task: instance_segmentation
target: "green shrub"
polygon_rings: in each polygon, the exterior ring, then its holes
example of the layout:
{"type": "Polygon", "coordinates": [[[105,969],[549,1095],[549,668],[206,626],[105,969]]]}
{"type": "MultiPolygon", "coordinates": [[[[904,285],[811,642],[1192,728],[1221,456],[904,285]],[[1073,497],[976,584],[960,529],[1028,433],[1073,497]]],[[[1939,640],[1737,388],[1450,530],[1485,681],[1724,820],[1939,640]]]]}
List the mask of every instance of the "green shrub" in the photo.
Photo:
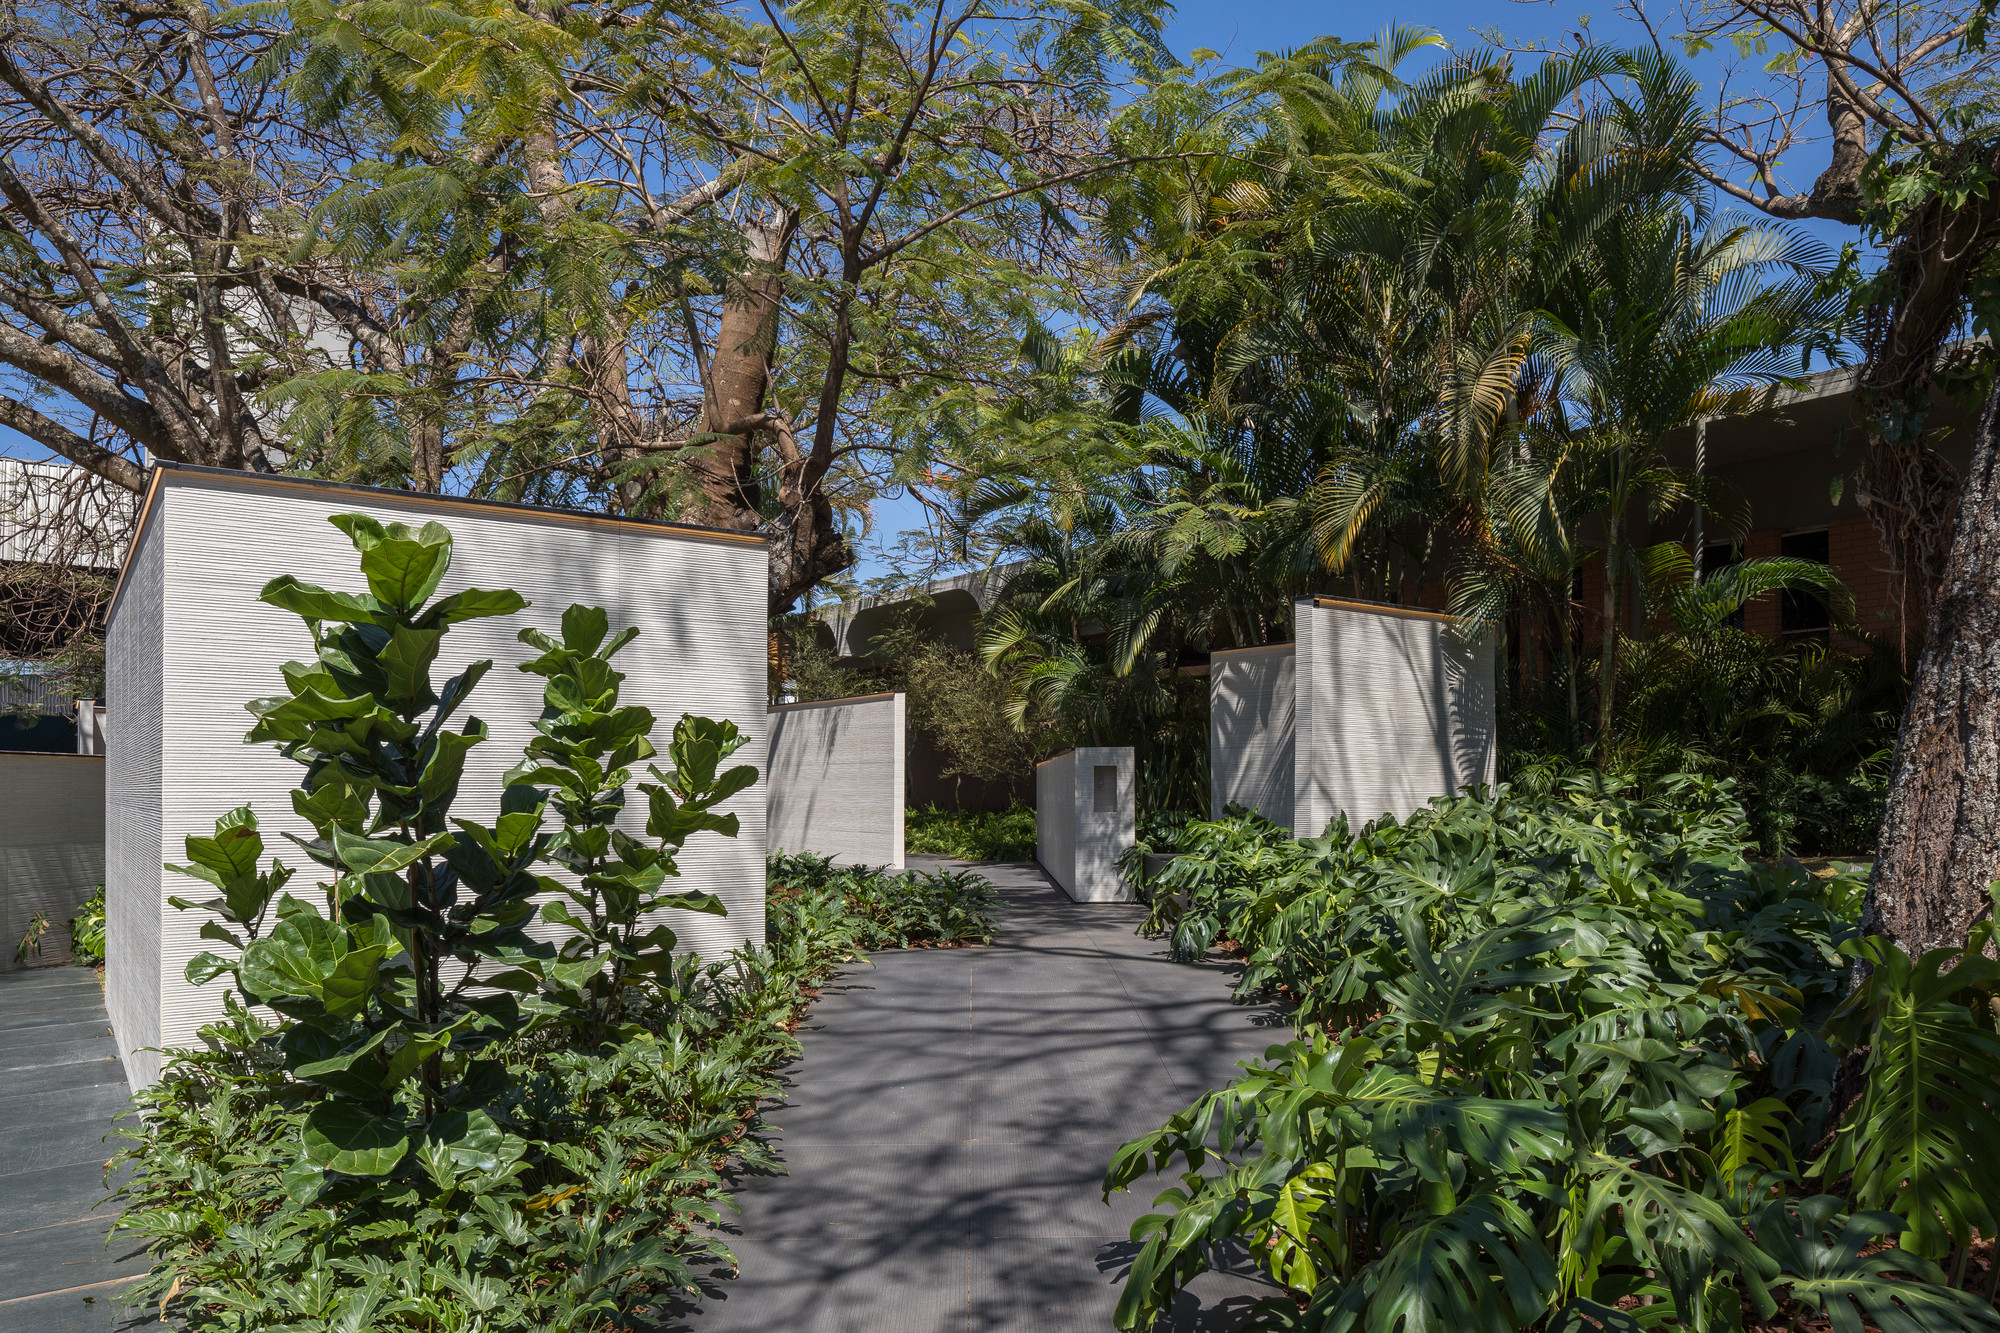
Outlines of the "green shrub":
{"type": "MultiPolygon", "coordinates": [[[[1689,774],[1734,781],[1756,841],[1766,854],[1865,856],[1875,847],[1886,801],[1893,748],[1907,690],[1897,652],[1887,643],[1870,642],[1864,656],[1812,643],[1770,641],[1757,634],[1716,627],[1698,633],[1670,632],[1645,641],[1622,641],[1614,732],[1608,742],[1571,732],[1562,716],[1567,707],[1566,682],[1557,678],[1515,695],[1503,714],[1502,775],[1518,788],[1550,789],[1563,779],[1600,766],[1650,800],[1662,801],[1661,782],[1689,774]]],[[[1594,711],[1593,685],[1585,690],[1584,712],[1594,711]]]]}
{"type": "Polygon", "coordinates": [[[73,960],[81,965],[97,967],[103,963],[105,955],[105,888],[101,883],[79,908],[76,916],[71,919],[70,926],[73,960]]]}
{"type": "Polygon", "coordinates": [[[829,858],[804,854],[773,856],[768,863],[771,899],[786,904],[786,909],[808,912],[821,922],[822,933],[843,922],[853,932],[852,947],[863,949],[991,941],[993,931],[990,911],[995,899],[989,883],[968,871],[904,872],[897,874],[867,867],[835,867],[829,858]]]}
{"type": "Polygon", "coordinates": [[[666,770],[650,767],[645,839],[611,827],[635,765],[653,756],[651,713],[621,704],[611,657],[627,641],[597,608],[570,607],[559,639],[524,629],[538,656],[521,667],[547,679],[536,737],[493,801],[491,826],[453,814],[467,751],[486,738],[482,722],[445,727],[492,665],[482,661],[433,688],[429,670],[453,624],[523,606],[515,593],[463,592],[429,603],[450,559],[450,534],[342,515],[370,590],[357,596],[274,579],[262,596],[307,621],[316,661],[284,667],[287,695],[253,702],[252,742],[274,742],[306,771],[292,803],[317,836],[293,841],[324,870],[316,904],[286,892],[295,872],[265,855],[256,817],[246,806],[187,842],[188,873],[218,895],[183,907],[213,914],[201,933],[224,948],[191,961],[190,981],[229,980],[225,1019],[202,1030],[203,1050],[168,1053],[161,1081],[142,1093],[115,1165],[132,1169],[118,1230],[153,1245],[154,1270],[134,1291],[194,1329],[542,1330],[611,1327],[696,1288],[695,1266],[729,1259],[711,1230],[729,1164],[768,1165],[754,1114],[815,981],[849,953],[858,924],[779,914],[767,950],[745,949],[710,964],[679,954],[658,909],[722,910],[708,894],[668,892],[680,848],[696,833],[736,836],[736,820],[711,808],[755,777],[721,765],[742,741],[731,724],[684,716],[675,727],[666,770]],[[560,947],[527,932],[540,899],[542,919],[567,928],[560,947]]]}
{"type": "Polygon", "coordinates": [[[1016,805],[1003,812],[945,811],[934,807],[908,810],[905,837],[906,852],[950,857],[971,862],[1033,860],[1036,840],[1035,812],[1031,807],[1016,805]]]}
{"type": "Polygon", "coordinates": [[[1296,1006],[1299,1036],[1114,1156],[1106,1193],[1179,1166],[1179,1180],[1132,1231],[1143,1244],[1117,1308],[1120,1328],[1146,1328],[1225,1241],[1242,1241],[1289,1293],[1260,1307],[1247,1326],[1274,1329],[1731,1329],[1825,1317],[1838,1329],[2000,1330],[1992,1304],[1950,1285],[1936,1261],[1959,1256],[2000,1217],[2000,1161],[1986,1148],[2000,1132],[2000,1037],[1993,1028],[2000,965],[1978,955],[1995,934],[1983,924],[1963,958],[1943,950],[1913,962],[1855,929],[1862,885],[1851,873],[1823,880],[1751,861],[1752,830],[1728,782],[1675,779],[1670,807],[1581,786],[1529,797],[1503,788],[1433,805],[1411,819],[1299,840],[1242,818],[1192,825],[1171,868],[1150,922],[1187,959],[1226,937],[1248,952],[1242,993],[1278,993],[1296,1006]],[[1865,1058],[1862,1095],[1849,1107],[1837,1101],[1837,1071],[1865,1058]],[[1874,969],[1859,992],[1847,993],[1855,957],[1874,969]]]}

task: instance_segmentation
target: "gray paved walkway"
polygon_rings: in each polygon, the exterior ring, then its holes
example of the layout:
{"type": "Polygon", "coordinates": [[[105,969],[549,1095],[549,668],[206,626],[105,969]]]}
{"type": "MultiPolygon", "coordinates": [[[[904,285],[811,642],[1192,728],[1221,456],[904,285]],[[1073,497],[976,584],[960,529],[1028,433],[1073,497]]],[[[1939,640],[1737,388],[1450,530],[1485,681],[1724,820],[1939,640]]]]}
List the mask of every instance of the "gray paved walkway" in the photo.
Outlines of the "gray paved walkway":
{"type": "MultiPolygon", "coordinates": [[[[1136,1252],[1127,1230],[1169,1180],[1101,1203],[1098,1180],[1114,1149],[1233,1076],[1235,1064],[1290,1036],[1278,1014],[1230,1004],[1224,968],[1171,964],[1162,944],[1134,936],[1141,908],[1073,905],[1032,866],[980,867],[1004,896],[998,942],[982,949],[886,951],[831,983],[801,1029],[803,1057],[786,1071],[790,1102],[768,1111],[789,1175],[747,1179],[729,1240],[741,1266],[684,1325],[696,1333],[983,1333],[1110,1329],[1120,1276],[1136,1252]]],[[[1199,1281],[1172,1325],[1184,1329],[1230,1328],[1250,1301],[1273,1290],[1242,1274],[1210,1274],[1199,1281]]]]}
{"type": "Polygon", "coordinates": [[[118,1291],[147,1266],[133,1244],[105,1248],[112,1210],[96,1208],[106,1198],[102,1168],[118,1143],[104,1139],[128,1097],[95,972],[75,966],[0,973],[0,1331],[7,1333],[68,1333],[119,1327],[118,1291]]]}

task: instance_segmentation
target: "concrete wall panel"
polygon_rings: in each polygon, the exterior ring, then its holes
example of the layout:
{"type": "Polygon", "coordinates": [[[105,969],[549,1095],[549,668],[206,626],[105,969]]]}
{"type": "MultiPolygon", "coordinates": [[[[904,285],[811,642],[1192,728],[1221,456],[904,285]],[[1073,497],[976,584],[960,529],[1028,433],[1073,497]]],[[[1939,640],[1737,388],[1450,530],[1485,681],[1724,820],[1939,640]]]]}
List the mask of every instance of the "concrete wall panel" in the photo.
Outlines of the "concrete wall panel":
{"type": "Polygon", "coordinates": [[[1076,827],[1074,815],[1077,758],[1075,750],[1053,756],[1037,765],[1036,773],[1036,814],[1037,836],[1036,859],[1042,867],[1066,892],[1075,880],[1076,850],[1076,827]]]}
{"type": "Polygon", "coordinates": [[[1211,716],[1209,749],[1212,815],[1219,817],[1232,803],[1253,809],[1279,825],[1291,827],[1294,815],[1296,713],[1294,644],[1285,644],[1214,653],[1211,658],[1210,683],[1211,716]]]}
{"type": "Polygon", "coordinates": [[[164,644],[166,524],[155,522],[140,531],[124,570],[117,615],[109,621],[106,638],[107,724],[121,731],[121,744],[105,761],[106,1002],[119,1042],[127,1079],[135,1088],[157,1080],[160,1057],[150,1049],[160,1030],[162,913],[165,909],[162,864],[164,860],[163,784],[165,684],[164,644]]]}
{"type": "Polygon", "coordinates": [[[1494,781],[1497,760],[1495,672],[1496,636],[1471,639],[1452,618],[1434,613],[1314,598],[1296,605],[1299,640],[1296,681],[1295,828],[1302,835],[1317,835],[1340,813],[1355,827],[1388,813],[1404,819],[1435,796],[1455,794],[1464,785],[1494,781]]]}
{"type": "MultiPolygon", "coordinates": [[[[168,907],[167,895],[191,893],[193,882],[162,872],[161,862],[183,860],[181,841],[236,805],[252,804],[274,849],[291,850],[278,834],[310,831],[291,811],[288,793],[303,771],[268,746],[245,746],[245,700],[281,692],[280,664],[310,658],[312,645],[299,619],[256,600],[263,583],[281,572],[336,589],[365,590],[355,551],[327,517],[358,510],[385,522],[442,522],[454,533],[454,559],[440,590],[514,587],[532,603],[521,615],[454,627],[434,674],[439,680],[480,657],[496,662],[466,710],[488,721],[492,737],[470,753],[458,814],[491,820],[502,774],[517,761],[541,707],[541,679],[514,669],[533,652],[515,637],[526,624],[557,633],[564,608],[577,601],[605,607],[614,627],[636,624],[642,632],[615,660],[627,676],[625,702],[647,705],[660,718],[654,741],[664,749],[674,721],[684,712],[733,720],[751,739],[735,760],[766,770],[766,549],[754,538],[373,490],[190,469],[157,472],[136,554],[112,608],[111,724],[117,734],[117,775],[108,788],[115,959],[133,974],[113,982],[111,1010],[122,1048],[186,1044],[221,1009],[222,986],[192,988],[182,976],[204,917],[168,907]]],[[[681,859],[684,886],[717,893],[729,910],[725,918],[672,913],[682,943],[711,955],[763,938],[765,788],[761,780],[722,807],[740,816],[740,837],[696,836],[681,859]]],[[[630,833],[642,835],[645,803],[634,799],[625,818],[630,833]]],[[[155,1076],[139,1056],[127,1056],[136,1082],[155,1076]]],[[[304,897],[316,868],[307,863],[293,889],[304,897]]]]}
{"type": "Polygon", "coordinates": [[[769,710],[770,758],[766,844],[768,852],[803,852],[832,857],[837,863],[903,868],[905,809],[905,695],[893,693],[775,706],[769,710]]]}
{"type": "Polygon", "coordinates": [[[104,878],[104,760],[93,756],[0,752],[0,870],[0,971],[13,968],[15,949],[38,912],[44,913],[58,932],[44,940],[44,950],[61,949],[65,924],[104,878]]]}

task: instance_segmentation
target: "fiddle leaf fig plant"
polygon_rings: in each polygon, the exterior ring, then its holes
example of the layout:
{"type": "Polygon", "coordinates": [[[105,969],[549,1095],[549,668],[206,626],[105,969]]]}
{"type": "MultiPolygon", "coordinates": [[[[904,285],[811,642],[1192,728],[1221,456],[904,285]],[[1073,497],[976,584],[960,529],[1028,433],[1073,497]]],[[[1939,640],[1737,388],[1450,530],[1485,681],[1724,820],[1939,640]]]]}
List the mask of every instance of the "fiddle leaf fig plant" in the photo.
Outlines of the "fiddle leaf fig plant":
{"type": "Polygon", "coordinates": [[[626,806],[632,766],[657,754],[650,738],[656,720],[649,709],[619,702],[624,675],[611,666],[610,659],[637,635],[636,627],[611,634],[604,609],[575,604],[564,613],[560,640],[536,628],[522,629],[518,638],[541,652],[519,669],[545,678],[545,707],[526,750],[528,760],[508,775],[510,782],[545,787],[564,827],[547,845],[547,858],[573,875],[573,883],[546,877],[542,918],[571,932],[545,974],[597,1043],[606,1040],[628,1023],[632,988],[670,963],[679,938],[656,914],[665,907],[721,915],[725,908],[712,894],[669,891],[668,881],[678,876],[677,856],[695,831],[709,830],[733,837],[739,832],[737,816],[712,814],[712,807],[755,782],[756,769],[744,765],[719,773],[720,762],[745,742],[733,724],[683,715],[670,745],[671,775],[649,765],[655,783],[639,785],[649,799],[647,833],[655,843],[642,842],[614,825],[626,806]]]}
{"type": "Polygon", "coordinates": [[[244,806],[186,842],[185,873],[204,887],[177,905],[211,914],[201,933],[217,945],[188,968],[194,983],[233,983],[199,1050],[169,1051],[116,1164],[131,1169],[119,1230],[148,1244],[155,1262],[138,1295],[193,1331],[319,1326],[401,1332],[573,1333],[657,1322],[670,1292],[699,1294],[698,1267],[733,1261],[716,1233],[729,1163],[769,1165],[754,1117],[816,980],[878,933],[887,903],[948,939],[990,937],[980,898],[959,883],[858,882],[851,893],[781,893],[764,922],[770,943],[705,960],[682,951],[663,908],[721,914],[714,895],[682,889],[680,856],[698,834],[737,835],[739,820],[719,807],[752,785],[756,770],[729,762],[746,740],[733,724],[683,715],[657,754],[650,709],[624,703],[612,657],[633,640],[598,607],[570,606],[557,633],[524,631],[544,700],[522,763],[482,791],[466,783],[467,757],[489,734],[467,706],[491,663],[441,672],[448,631],[470,618],[507,615],[526,605],[514,592],[441,592],[451,556],[450,534],[340,516],[367,581],[365,593],[273,579],[262,596],[303,619],[314,653],[282,668],[286,694],[254,702],[249,742],[275,745],[303,769],[292,799],[311,889],[269,853],[256,814],[244,806]]]}
{"type": "Polygon", "coordinates": [[[515,591],[466,590],[432,600],[451,563],[452,537],[436,522],[415,530],[355,513],[331,518],[358,551],[367,593],[327,590],[282,575],[264,586],[261,600],[301,616],[315,650],[312,662],[284,664],[285,695],[252,701],[249,743],[272,743],[306,770],[292,803],[316,836],[288,836],[327,873],[323,908],[281,891],[293,873],[279,862],[262,871],[263,838],[247,806],[218,820],[213,836],[187,839],[188,866],[174,868],[213,885],[222,897],[199,904],[219,915],[202,933],[239,951],[233,962],[209,952],[191,961],[187,974],[197,985],[227,972],[245,997],[290,1019],[275,1043],[291,1076],[324,1091],[303,1125],[303,1156],[311,1166],[354,1176],[387,1175],[426,1143],[451,1144],[505,1077],[483,1050],[527,1022],[518,992],[536,990],[551,948],[526,934],[540,884],[533,870],[556,835],[544,829],[545,801],[532,787],[508,788],[493,826],[452,815],[469,751],[488,737],[485,723],[469,715],[455,731],[446,726],[493,664],[480,660],[436,685],[432,673],[449,628],[473,619],[512,614],[528,605],[515,591]]]}

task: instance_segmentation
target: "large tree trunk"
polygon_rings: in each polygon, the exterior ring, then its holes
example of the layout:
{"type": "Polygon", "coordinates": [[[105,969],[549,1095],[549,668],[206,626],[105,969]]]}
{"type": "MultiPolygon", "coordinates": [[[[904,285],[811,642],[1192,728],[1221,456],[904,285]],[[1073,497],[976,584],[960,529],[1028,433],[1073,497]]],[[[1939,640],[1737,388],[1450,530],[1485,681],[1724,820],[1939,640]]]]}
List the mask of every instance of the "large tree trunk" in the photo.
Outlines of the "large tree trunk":
{"type": "MultiPolygon", "coordinates": [[[[1929,621],[1928,600],[1951,558],[1957,479],[1953,467],[1929,444],[1924,425],[1933,400],[1933,381],[1948,342],[1960,326],[1964,294],[1972,275],[2000,238],[2000,195],[1953,204],[1938,196],[1910,213],[1884,263],[1895,284],[1893,297],[1863,320],[1862,338],[1868,357],[1859,381],[1859,397],[1868,420],[1871,447],[1858,473],[1857,500],[1871,519],[1888,558],[1891,596],[1899,611],[1899,645],[1908,664],[1929,621]]],[[[1958,151],[1989,170],[2000,165],[2000,155],[1966,147],[1958,151]]]]}
{"type": "Polygon", "coordinates": [[[687,518],[711,526],[748,531],[763,525],[762,493],[758,475],[757,430],[742,423],[763,413],[782,305],[782,278],[797,220],[796,213],[782,208],[774,218],[749,220],[744,226],[747,267],[728,282],[710,367],[702,431],[708,438],[690,459],[699,493],[687,518]]]}
{"type": "MultiPolygon", "coordinates": [[[[776,514],[767,519],[771,550],[769,609],[774,616],[791,610],[800,597],[826,577],[852,565],[852,555],[840,533],[823,482],[832,453],[821,446],[831,424],[816,424],[813,450],[802,452],[788,416],[767,408],[770,369],[782,306],[782,276],[798,215],[783,209],[776,218],[745,224],[748,267],[729,282],[705,389],[704,446],[689,458],[700,496],[687,517],[710,525],[747,531],[766,525],[764,488],[760,478],[761,440],[768,440],[777,456],[776,514]]],[[[837,336],[827,373],[836,398],[844,345],[837,336]]]]}
{"type": "Polygon", "coordinates": [[[1865,928],[1889,936],[1913,955],[1934,947],[1963,944],[1970,926],[1988,907],[1987,885],[2000,875],[2000,439],[2000,383],[1996,383],[1981,414],[1970,467],[1959,496],[1956,523],[1941,581],[1932,596],[1928,627],[1896,749],[1892,782],[1864,917],[1865,928]]]}

